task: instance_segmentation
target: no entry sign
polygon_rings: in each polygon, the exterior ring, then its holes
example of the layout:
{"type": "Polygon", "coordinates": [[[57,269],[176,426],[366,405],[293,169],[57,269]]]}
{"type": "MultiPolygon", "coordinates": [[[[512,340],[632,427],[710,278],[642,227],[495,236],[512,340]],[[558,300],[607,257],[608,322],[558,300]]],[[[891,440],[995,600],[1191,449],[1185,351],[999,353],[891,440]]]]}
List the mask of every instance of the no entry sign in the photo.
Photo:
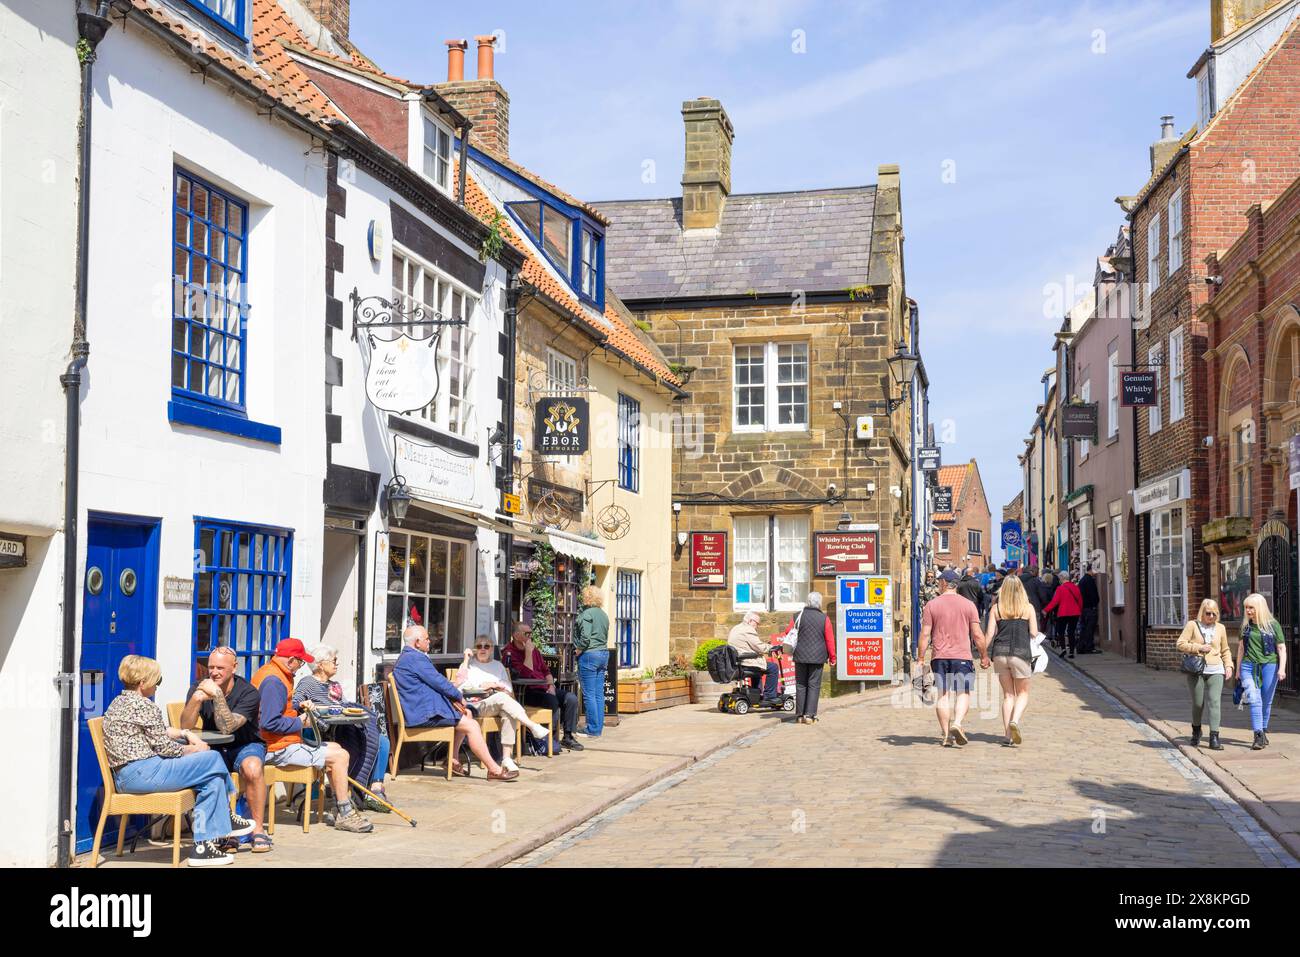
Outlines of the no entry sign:
{"type": "Polygon", "coordinates": [[[893,680],[892,619],[892,583],[888,578],[862,575],[838,575],[836,588],[837,604],[836,610],[837,676],[838,680],[861,681],[893,680]]]}

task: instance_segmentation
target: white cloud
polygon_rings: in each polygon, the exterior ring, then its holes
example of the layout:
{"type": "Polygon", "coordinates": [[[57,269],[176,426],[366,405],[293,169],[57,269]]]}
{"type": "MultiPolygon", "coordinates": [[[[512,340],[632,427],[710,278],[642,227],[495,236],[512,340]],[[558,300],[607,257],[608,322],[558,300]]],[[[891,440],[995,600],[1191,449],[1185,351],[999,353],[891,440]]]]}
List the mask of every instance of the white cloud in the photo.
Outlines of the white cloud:
{"type": "Polygon", "coordinates": [[[770,40],[779,36],[786,37],[801,25],[798,21],[811,7],[811,0],[677,0],[675,6],[680,34],[691,38],[697,44],[701,41],[730,54],[753,42],[770,40]]]}

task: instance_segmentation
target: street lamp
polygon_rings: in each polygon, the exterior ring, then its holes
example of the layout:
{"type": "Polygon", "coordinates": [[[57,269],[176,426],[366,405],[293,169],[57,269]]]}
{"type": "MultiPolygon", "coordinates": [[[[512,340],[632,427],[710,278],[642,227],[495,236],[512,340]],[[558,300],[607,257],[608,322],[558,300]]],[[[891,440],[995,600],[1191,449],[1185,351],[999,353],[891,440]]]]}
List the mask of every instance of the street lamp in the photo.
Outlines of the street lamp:
{"type": "Polygon", "coordinates": [[[404,476],[394,475],[386,487],[386,499],[387,509],[392,521],[400,525],[406,517],[412,498],[407,490],[404,476]]]}
{"type": "Polygon", "coordinates": [[[904,388],[898,399],[892,398],[889,389],[882,384],[885,395],[887,414],[892,414],[906,399],[906,389],[914,377],[921,358],[914,353],[910,352],[905,341],[900,338],[895,354],[886,360],[894,383],[904,388]]]}

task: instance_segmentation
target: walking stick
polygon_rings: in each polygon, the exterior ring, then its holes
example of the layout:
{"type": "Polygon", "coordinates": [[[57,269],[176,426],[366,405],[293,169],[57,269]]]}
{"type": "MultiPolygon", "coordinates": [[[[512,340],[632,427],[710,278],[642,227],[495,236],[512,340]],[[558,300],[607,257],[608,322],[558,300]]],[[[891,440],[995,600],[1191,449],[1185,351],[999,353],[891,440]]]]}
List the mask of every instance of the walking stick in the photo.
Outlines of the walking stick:
{"type": "MultiPolygon", "coordinates": [[[[350,784],[399,816],[413,827],[417,827],[417,822],[407,814],[374,793],[349,776],[347,780],[350,784]]],[[[306,713],[318,740],[324,743],[325,740],[314,713],[314,709],[310,709],[306,713]]]]}

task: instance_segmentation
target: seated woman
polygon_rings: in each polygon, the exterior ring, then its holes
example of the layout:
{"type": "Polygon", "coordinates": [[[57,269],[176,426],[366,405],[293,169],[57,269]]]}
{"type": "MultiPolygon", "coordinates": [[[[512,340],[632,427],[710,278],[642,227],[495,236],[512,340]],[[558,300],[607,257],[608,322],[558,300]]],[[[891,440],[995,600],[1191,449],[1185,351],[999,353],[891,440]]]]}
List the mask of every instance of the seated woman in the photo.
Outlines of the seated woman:
{"type": "Polygon", "coordinates": [[[195,844],[188,860],[188,866],[212,866],[232,863],[233,858],[219,848],[220,841],[228,837],[240,837],[252,832],[255,824],[230,811],[230,797],[236,792],[222,756],[208,748],[196,732],[168,727],[158,706],[151,700],[163,678],[157,660],[132,654],[122,659],[117,672],[124,690],[107,708],[103,721],[104,744],[117,791],[127,794],[143,794],[193,789],[197,793],[191,822],[195,844]]]}
{"type": "MultiPolygon", "coordinates": [[[[292,700],[293,706],[298,706],[305,700],[324,707],[353,707],[365,709],[370,719],[365,725],[341,725],[336,729],[335,738],[350,756],[348,774],[354,781],[365,782],[367,788],[385,801],[384,780],[390,749],[389,739],[380,728],[377,714],[359,704],[345,701],[342,686],[333,680],[338,668],[338,651],[331,646],[321,645],[312,650],[311,674],[297,679],[292,700]]],[[[377,813],[389,813],[389,809],[369,795],[357,791],[355,804],[377,813]]]]}

